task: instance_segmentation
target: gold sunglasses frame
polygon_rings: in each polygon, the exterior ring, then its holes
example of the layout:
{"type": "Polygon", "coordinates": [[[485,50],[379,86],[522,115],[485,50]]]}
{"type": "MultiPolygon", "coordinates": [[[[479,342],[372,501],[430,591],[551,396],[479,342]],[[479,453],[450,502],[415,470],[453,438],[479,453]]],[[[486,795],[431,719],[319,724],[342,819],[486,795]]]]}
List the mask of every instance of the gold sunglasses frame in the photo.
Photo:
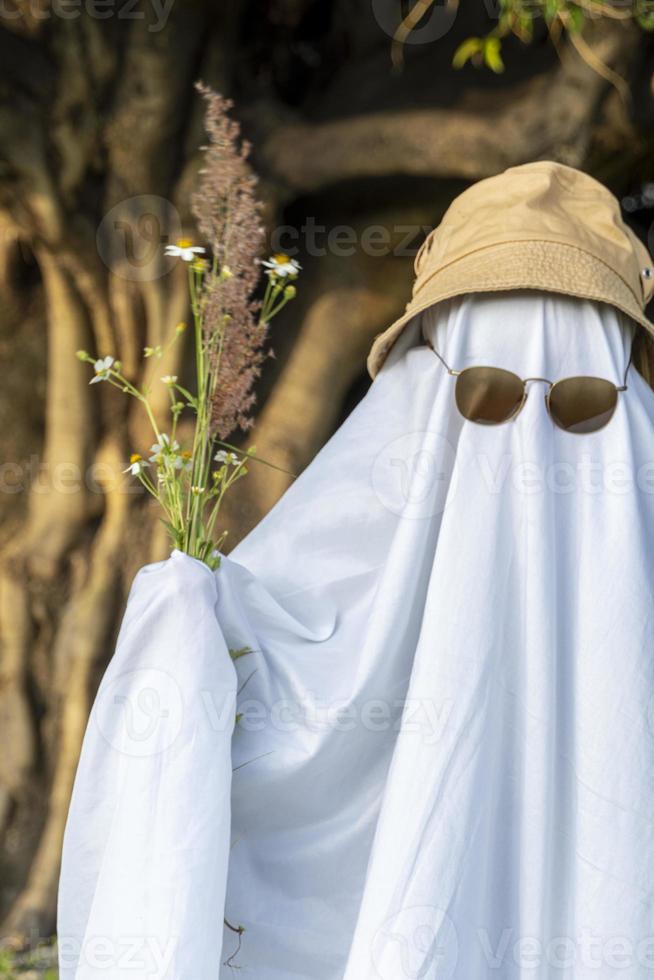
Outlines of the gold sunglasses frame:
{"type": "MultiPolygon", "coordinates": [[[[616,393],[616,403],[609,417],[601,426],[589,431],[594,432],[601,431],[613,418],[618,402],[617,394],[629,390],[626,381],[628,372],[632,363],[633,346],[624,372],[623,383],[620,387],[607,379],[586,375],[577,375],[565,377],[554,382],[544,377],[536,376],[523,379],[512,371],[502,368],[494,368],[512,375],[520,381],[523,387],[523,397],[513,412],[503,420],[495,422],[484,422],[468,419],[475,424],[491,426],[502,425],[515,419],[525,405],[528,395],[527,384],[532,381],[543,382],[549,386],[544,397],[547,412],[553,423],[561,430],[574,435],[584,435],[589,433],[579,432],[566,428],[557,422],[551,410],[550,403],[550,397],[553,390],[560,383],[581,378],[602,381],[612,386],[616,393]]],[[[454,370],[445,360],[422,330],[422,334],[425,344],[436,356],[446,369],[449,375],[458,378],[462,376],[465,372],[477,368],[489,368],[493,365],[471,365],[461,370],[454,370]]]]}

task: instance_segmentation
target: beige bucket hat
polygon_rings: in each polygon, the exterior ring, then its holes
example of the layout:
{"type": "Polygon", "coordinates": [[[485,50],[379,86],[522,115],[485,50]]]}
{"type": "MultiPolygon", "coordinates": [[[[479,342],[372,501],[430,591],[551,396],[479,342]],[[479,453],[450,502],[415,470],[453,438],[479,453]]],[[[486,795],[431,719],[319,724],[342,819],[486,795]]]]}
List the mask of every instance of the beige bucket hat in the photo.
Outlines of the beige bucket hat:
{"type": "Polygon", "coordinates": [[[367,362],[370,375],[374,378],[391,348],[408,322],[418,313],[445,299],[468,293],[523,289],[545,290],[605,302],[624,312],[654,336],[654,325],[643,312],[654,291],[654,264],[646,248],[622,220],[618,201],[605,186],[583,172],[555,162],[543,161],[512,167],[498,175],[475,183],[452,202],[438,227],[432,231],[416,255],[414,292],[404,314],[374,340],[367,362]]]}

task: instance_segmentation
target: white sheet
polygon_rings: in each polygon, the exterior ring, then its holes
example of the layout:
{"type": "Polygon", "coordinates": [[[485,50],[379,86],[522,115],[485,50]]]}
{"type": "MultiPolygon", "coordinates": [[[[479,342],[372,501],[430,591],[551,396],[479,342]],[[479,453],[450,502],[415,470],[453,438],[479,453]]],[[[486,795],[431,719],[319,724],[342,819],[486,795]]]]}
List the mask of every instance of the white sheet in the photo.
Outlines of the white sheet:
{"type": "MultiPolygon", "coordinates": [[[[654,976],[654,596],[653,592],[654,394],[632,368],[612,422],[600,432],[579,437],[556,430],[544,409],[544,385],[535,382],[516,422],[490,428],[463,421],[453,404],[454,382],[428,348],[418,347],[415,323],[396,347],[367,396],[276,508],[223,563],[215,577],[182,554],[139,573],[121,638],[89,724],[66,836],[60,896],[59,936],[82,953],[63,962],[62,980],[87,979],[89,938],[107,936],[116,949],[123,933],[172,951],[170,958],[143,953],[145,975],[183,980],[234,976],[256,980],[546,980],[654,976]],[[142,663],[165,674],[159,703],[178,724],[159,725],[158,752],[144,757],[122,743],[125,712],[115,715],[105,707],[113,683],[130,704],[150,680],[124,681],[142,663]],[[225,916],[245,931],[241,942],[227,929],[221,953],[218,932],[227,867],[228,768],[233,670],[225,647],[254,650],[237,661],[240,715],[232,745],[232,825],[225,916]],[[102,732],[112,717],[116,734],[102,732]]],[[[453,300],[426,314],[426,330],[454,368],[482,362],[513,369],[522,376],[600,375],[621,383],[633,328],[619,313],[590,302],[543,294],[517,293],[453,300]]],[[[120,978],[127,971],[113,960],[102,974],[120,978]]]]}

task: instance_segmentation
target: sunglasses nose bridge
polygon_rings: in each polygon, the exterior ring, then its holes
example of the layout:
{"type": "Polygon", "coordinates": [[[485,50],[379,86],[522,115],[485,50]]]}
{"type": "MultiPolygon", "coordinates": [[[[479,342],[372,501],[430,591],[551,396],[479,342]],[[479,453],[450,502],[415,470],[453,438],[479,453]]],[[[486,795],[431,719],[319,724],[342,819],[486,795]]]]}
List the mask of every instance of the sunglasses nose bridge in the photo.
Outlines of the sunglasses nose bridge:
{"type": "Polygon", "coordinates": [[[539,382],[544,384],[547,386],[544,392],[544,402],[549,411],[549,400],[551,391],[553,386],[553,382],[546,378],[538,376],[525,378],[523,382],[525,390],[525,399],[528,393],[531,382],[539,382]]]}
{"type": "Polygon", "coordinates": [[[553,384],[549,379],[539,376],[534,376],[522,379],[523,387],[523,398],[520,408],[524,407],[527,401],[529,392],[531,388],[531,384],[535,382],[544,384],[545,386],[543,397],[546,410],[548,414],[550,413],[549,400],[553,384]]]}

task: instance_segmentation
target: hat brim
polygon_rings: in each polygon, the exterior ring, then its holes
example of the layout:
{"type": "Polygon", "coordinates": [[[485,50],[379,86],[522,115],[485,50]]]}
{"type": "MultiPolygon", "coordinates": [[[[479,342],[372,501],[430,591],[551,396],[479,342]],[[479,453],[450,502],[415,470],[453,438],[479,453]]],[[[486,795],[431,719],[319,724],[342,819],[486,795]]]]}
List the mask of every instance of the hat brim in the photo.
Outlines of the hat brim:
{"type": "Polygon", "coordinates": [[[381,368],[391,348],[405,327],[415,316],[441,301],[461,295],[524,289],[542,290],[606,303],[615,307],[633,319],[654,337],[654,324],[645,316],[641,303],[627,283],[610,267],[595,256],[577,247],[563,243],[539,240],[502,243],[472,252],[436,271],[415,293],[404,314],[375,339],[367,360],[368,371],[373,379],[381,368]]]}

